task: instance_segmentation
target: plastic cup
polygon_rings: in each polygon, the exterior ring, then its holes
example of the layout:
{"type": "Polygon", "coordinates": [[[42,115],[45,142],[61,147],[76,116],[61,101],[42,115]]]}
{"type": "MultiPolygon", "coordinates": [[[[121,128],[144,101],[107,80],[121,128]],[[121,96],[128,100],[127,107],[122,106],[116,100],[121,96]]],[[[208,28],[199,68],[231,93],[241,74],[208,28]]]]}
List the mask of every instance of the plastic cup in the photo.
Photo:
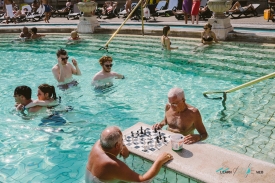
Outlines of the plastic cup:
{"type": "Polygon", "coordinates": [[[174,134],[176,135],[171,135],[171,142],[172,150],[177,151],[181,150],[182,148],[183,150],[183,144],[182,140],[184,139],[184,136],[180,134],[174,134]]]}

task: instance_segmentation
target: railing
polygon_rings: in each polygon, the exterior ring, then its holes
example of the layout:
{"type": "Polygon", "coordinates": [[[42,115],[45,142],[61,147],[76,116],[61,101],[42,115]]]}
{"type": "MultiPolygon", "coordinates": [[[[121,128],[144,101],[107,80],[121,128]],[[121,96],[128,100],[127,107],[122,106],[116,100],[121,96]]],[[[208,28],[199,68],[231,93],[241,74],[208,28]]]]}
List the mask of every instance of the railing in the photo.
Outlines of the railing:
{"type": "MultiPolygon", "coordinates": [[[[140,0],[134,8],[127,17],[117,30],[116,30],[110,38],[105,45],[105,47],[102,47],[98,50],[100,50],[104,49],[108,51],[108,46],[109,44],[116,35],[127,21],[132,15],[135,11],[141,4],[143,1],[144,0],[140,0]]],[[[143,25],[143,20],[142,23],[143,25]]]]}
{"type": "MultiPolygon", "coordinates": [[[[207,95],[208,94],[213,94],[222,93],[223,95],[224,100],[226,100],[226,94],[229,93],[236,91],[243,88],[247,87],[264,80],[267,79],[268,79],[275,76],[275,72],[270,74],[269,74],[265,76],[259,78],[246,83],[239,86],[233,88],[229,90],[223,91],[216,91],[204,92],[203,95],[207,98],[209,98],[207,95]]],[[[222,97],[217,97],[215,98],[210,98],[211,99],[222,99],[222,97]]]]}

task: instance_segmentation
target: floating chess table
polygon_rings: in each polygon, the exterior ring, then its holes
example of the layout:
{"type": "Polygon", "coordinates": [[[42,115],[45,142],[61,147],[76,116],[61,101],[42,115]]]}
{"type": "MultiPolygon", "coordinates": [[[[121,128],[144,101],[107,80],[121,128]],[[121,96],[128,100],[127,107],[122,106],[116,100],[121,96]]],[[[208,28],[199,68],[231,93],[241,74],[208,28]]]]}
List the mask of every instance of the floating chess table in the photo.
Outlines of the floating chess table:
{"type": "Polygon", "coordinates": [[[131,147],[143,152],[146,153],[150,154],[161,149],[163,146],[167,146],[170,141],[170,135],[166,133],[161,130],[153,130],[145,126],[140,126],[140,129],[139,129],[135,131],[131,131],[131,133],[124,134],[124,143],[127,147],[131,147]]]}

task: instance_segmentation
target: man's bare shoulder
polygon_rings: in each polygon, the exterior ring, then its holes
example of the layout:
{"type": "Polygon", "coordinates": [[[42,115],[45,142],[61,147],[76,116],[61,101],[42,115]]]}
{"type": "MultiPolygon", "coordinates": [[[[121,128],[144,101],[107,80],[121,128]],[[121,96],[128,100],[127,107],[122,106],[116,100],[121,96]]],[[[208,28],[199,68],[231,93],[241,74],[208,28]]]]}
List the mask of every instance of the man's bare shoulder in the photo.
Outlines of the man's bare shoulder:
{"type": "Polygon", "coordinates": [[[188,110],[194,113],[198,113],[199,111],[197,108],[188,104],[187,103],[188,110]]]}
{"type": "Polygon", "coordinates": [[[103,75],[102,71],[100,71],[94,75],[93,80],[93,81],[101,79],[101,78],[103,75]]]}
{"type": "Polygon", "coordinates": [[[55,71],[59,69],[59,67],[57,63],[56,66],[55,64],[52,68],[52,71],[55,71]]]}

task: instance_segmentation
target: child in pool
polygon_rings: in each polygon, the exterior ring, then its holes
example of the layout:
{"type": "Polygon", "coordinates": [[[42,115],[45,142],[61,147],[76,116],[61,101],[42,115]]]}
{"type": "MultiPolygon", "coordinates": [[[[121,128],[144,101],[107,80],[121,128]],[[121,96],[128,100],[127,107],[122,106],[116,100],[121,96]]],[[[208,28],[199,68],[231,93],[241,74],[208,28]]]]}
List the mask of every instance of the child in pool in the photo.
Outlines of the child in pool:
{"type": "Polygon", "coordinates": [[[72,30],[71,35],[68,39],[69,40],[80,40],[81,39],[78,34],[77,31],[73,31],[72,30]]]}

